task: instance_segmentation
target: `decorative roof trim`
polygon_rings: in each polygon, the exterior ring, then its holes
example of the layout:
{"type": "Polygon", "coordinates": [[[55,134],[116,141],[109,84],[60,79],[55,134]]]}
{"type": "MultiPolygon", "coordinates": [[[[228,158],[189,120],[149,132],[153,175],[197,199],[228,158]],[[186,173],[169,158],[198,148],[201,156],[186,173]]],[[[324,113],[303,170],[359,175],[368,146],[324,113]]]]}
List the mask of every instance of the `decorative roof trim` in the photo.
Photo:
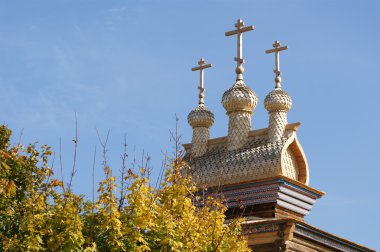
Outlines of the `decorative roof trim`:
{"type": "MultiPolygon", "coordinates": [[[[292,134],[286,142],[282,150],[281,156],[284,157],[285,153],[288,148],[292,151],[295,156],[297,162],[298,168],[298,181],[299,181],[307,185],[309,184],[309,169],[307,159],[305,154],[300,143],[299,142],[294,130],[291,132],[285,132],[285,134],[292,134]]],[[[282,162],[281,166],[283,169],[284,165],[282,162]]]]}
{"type": "Polygon", "coordinates": [[[294,219],[286,218],[282,218],[280,219],[261,219],[249,220],[242,223],[243,229],[250,229],[251,225],[253,228],[253,232],[257,233],[268,232],[267,227],[275,228],[274,224],[275,225],[285,224],[293,224],[296,226],[292,231],[293,235],[298,235],[315,241],[331,248],[339,249],[337,250],[342,251],[348,251],[375,252],[375,250],[353,242],[344,238],[338,236],[317,228],[304,222],[299,221],[294,219]],[[338,247],[335,245],[341,245],[338,247]]]}
{"type": "MultiPolygon", "coordinates": [[[[238,188],[243,188],[250,184],[257,184],[257,185],[270,183],[273,182],[281,182],[281,183],[294,186],[300,190],[308,193],[312,192],[318,198],[319,198],[325,195],[325,192],[315,189],[298,181],[289,178],[282,175],[279,175],[268,178],[266,178],[255,180],[247,181],[240,183],[236,183],[223,185],[224,191],[235,190],[238,188]]],[[[220,186],[214,186],[212,187],[208,187],[208,192],[220,191],[220,186]]]]}
{"type": "Polygon", "coordinates": [[[299,222],[297,220],[295,227],[294,233],[303,237],[314,240],[325,245],[325,246],[332,247],[339,250],[344,251],[351,252],[362,251],[360,252],[376,251],[358,244],[348,240],[332,234],[312,226],[308,224],[299,222]]]}

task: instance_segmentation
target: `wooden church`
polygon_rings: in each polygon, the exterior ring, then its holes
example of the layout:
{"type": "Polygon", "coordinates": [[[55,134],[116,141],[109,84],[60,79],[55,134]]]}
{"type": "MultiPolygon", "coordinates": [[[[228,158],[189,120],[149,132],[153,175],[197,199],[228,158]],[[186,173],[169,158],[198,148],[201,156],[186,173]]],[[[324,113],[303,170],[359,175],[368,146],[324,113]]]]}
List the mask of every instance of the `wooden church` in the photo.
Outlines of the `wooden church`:
{"type": "Polygon", "coordinates": [[[264,106],[269,115],[269,121],[268,128],[251,130],[251,118],[258,103],[257,96],[243,80],[242,36],[244,32],[254,30],[254,26],[244,26],[243,20],[238,20],[233,31],[226,32],[226,36],[237,35],[236,82],[223,94],[222,103],[229,118],[228,136],[210,139],[210,128],[214,121],[214,114],[204,105],[204,90],[203,79],[204,69],[212,66],[201,59],[198,66],[191,70],[200,70],[199,104],[188,116],[188,121],[193,130],[192,143],[184,145],[186,152],[185,158],[189,163],[192,176],[199,188],[207,188],[207,195],[222,195],[228,208],[227,213],[227,218],[245,217],[243,228],[244,233],[248,238],[248,245],[254,252],[269,251],[296,251],[300,252],[317,251],[337,251],[354,252],[375,251],[317,228],[306,223],[304,218],[311,210],[314,204],[324,193],[309,186],[309,168],[305,154],[297,137],[297,133],[300,123],[288,123],[287,114],[292,106],[292,98],[282,89],[279,56],[280,51],[286,50],[288,46],[283,46],[277,41],[273,44],[273,48],[265,52],[275,54],[275,88],[265,97],[264,106]]]}

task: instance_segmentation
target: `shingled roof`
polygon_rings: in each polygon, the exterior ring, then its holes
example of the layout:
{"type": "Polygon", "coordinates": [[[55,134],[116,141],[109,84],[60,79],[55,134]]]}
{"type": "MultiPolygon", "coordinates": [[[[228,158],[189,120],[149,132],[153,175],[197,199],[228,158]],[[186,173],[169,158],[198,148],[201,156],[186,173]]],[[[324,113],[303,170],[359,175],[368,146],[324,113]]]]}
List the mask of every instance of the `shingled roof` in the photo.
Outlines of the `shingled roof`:
{"type": "Polygon", "coordinates": [[[269,141],[267,132],[268,128],[249,131],[248,141],[240,148],[233,150],[228,150],[227,145],[227,137],[223,137],[209,140],[206,153],[198,157],[191,156],[191,144],[184,144],[186,152],[185,159],[191,167],[190,172],[195,182],[200,186],[210,187],[238,183],[281,175],[308,185],[308,167],[306,158],[296,136],[296,131],[301,123],[295,123],[286,125],[285,134],[279,141],[273,142],[269,141]]]}

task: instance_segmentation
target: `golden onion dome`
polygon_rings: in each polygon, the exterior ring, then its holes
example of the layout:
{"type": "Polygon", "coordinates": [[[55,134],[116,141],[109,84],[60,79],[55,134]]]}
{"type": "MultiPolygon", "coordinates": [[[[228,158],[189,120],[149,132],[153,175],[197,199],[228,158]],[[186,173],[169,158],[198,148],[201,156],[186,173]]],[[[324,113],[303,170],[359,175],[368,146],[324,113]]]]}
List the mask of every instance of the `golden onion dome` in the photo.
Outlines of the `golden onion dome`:
{"type": "Polygon", "coordinates": [[[192,128],[199,127],[207,127],[207,128],[211,127],[214,122],[214,114],[203,104],[199,104],[197,107],[190,112],[187,119],[192,128]]]}
{"type": "Polygon", "coordinates": [[[257,95],[245,84],[243,80],[238,80],[231,88],[224,92],[222,99],[223,106],[227,111],[229,113],[236,111],[244,111],[251,112],[257,106],[258,100],[257,95]]]}
{"type": "Polygon", "coordinates": [[[274,90],[269,93],[266,97],[264,101],[264,106],[269,112],[276,111],[283,111],[287,112],[292,106],[292,100],[290,96],[284,91],[280,88],[275,88],[274,90]]]}

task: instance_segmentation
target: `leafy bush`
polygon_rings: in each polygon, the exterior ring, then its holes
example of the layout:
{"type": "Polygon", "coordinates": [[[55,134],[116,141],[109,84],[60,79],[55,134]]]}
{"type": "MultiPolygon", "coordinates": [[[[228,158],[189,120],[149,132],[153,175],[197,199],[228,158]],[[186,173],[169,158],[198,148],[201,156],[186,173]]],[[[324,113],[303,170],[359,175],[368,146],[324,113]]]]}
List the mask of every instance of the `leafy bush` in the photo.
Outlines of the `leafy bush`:
{"type": "Polygon", "coordinates": [[[205,199],[206,204],[200,208],[194,206],[196,188],[189,177],[181,176],[183,169],[188,169],[187,165],[179,158],[166,165],[166,172],[159,187],[155,188],[150,185],[146,170],[142,167],[137,173],[130,169],[124,177],[124,185],[120,188],[110,167],[104,162],[105,179],[99,183],[97,199],[93,202],[75,194],[60,180],[55,178],[48,161],[53,152],[47,145],[38,148],[34,145],[25,146],[19,145],[11,147],[10,143],[11,131],[4,124],[0,128],[0,251],[248,251],[245,239],[241,235],[240,219],[225,224],[225,214],[226,209],[222,202],[212,198],[205,199]],[[119,190],[122,199],[116,196],[119,190]]]}

